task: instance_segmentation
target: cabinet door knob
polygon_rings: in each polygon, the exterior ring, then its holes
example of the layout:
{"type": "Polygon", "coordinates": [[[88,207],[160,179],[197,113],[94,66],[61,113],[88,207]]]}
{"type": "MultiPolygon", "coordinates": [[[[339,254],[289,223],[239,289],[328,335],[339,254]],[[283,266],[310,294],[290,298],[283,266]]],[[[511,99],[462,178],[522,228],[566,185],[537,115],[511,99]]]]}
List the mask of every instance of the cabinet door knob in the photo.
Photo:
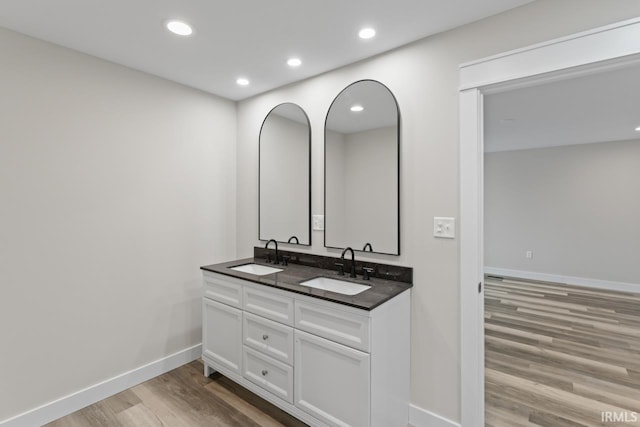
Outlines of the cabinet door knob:
{"type": "Polygon", "coordinates": [[[267,336],[269,335],[265,334],[262,336],[262,339],[266,341],[269,337],[267,336]]]}
{"type": "Polygon", "coordinates": [[[265,376],[269,373],[268,372],[267,370],[262,370],[262,372],[261,372],[263,376],[265,376]]]}

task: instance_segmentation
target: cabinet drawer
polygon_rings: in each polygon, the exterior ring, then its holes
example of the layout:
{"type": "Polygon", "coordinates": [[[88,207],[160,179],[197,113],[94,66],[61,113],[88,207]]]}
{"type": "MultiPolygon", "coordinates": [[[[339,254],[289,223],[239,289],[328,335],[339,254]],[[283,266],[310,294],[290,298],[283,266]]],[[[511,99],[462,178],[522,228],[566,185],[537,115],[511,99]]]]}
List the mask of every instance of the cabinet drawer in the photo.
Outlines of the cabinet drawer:
{"type": "Polygon", "coordinates": [[[243,376],[250,381],[279,397],[289,403],[293,403],[293,369],[292,367],[260,353],[244,345],[243,354],[243,365],[244,369],[243,376]]]}
{"type": "Polygon", "coordinates": [[[305,302],[296,301],[295,306],[295,327],[299,329],[328,339],[366,352],[370,351],[370,341],[369,336],[370,326],[368,317],[305,302]]]}
{"type": "Polygon", "coordinates": [[[293,318],[294,304],[292,298],[279,294],[274,291],[264,291],[250,287],[244,287],[243,304],[244,302],[244,310],[275,321],[291,326],[293,326],[293,318]]]}
{"type": "Polygon", "coordinates": [[[239,282],[232,278],[220,275],[204,273],[204,296],[222,303],[238,308],[242,308],[242,286],[239,282]]]}
{"type": "Polygon", "coordinates": [[[245,345],[261,352],[290,365],[293,365],[293,328],[261,317],[244,311],[243,316],[243,341],[245,345]]]}

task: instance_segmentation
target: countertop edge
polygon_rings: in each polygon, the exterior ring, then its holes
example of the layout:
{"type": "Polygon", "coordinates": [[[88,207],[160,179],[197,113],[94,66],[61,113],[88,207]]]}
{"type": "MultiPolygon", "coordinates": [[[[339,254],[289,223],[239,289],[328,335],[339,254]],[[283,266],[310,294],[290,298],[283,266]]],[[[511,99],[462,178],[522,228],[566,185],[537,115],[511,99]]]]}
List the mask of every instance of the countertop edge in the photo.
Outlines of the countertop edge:
{"type": "Polygon", "coordinates": [[[289,292],[339,304],[366,311],[371,311],[390,300],[412,288],[414,284],[396,281],[373,279],[369,282],[358,280],[354,282],[365,284],[371,283],[375,286],[391,285],[395,289],[387,295],[381,295],[369,303],[359,303],[347,300],[350,296],[328,291],[323,291],[307,287],[298,282],[315,277],[329,277],[335,274],[334,271],[294,264],[288,264],[299,270],[309,270],[309,276],[298,280],[281,281],[283,285],[279,285],[277,281],[278,273],[262,276],[258,276],[248,273],[235,271],[228,268],[251,263],[266,265],[263,260],[252,258],[244,258],[211,265],[201,266],[200,270],[225,276],[289,292]],[[293,286],[300,287],[299,289],[292,288],[293,286]],[[270,279],[273,283],[265,282],[270,279]]]}

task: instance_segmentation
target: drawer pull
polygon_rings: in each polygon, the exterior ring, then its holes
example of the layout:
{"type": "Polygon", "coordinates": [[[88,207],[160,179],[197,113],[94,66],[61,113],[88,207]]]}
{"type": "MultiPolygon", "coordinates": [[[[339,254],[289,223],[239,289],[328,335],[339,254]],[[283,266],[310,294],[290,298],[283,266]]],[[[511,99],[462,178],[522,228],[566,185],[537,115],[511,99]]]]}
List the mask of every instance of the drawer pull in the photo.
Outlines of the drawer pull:
{"type": "Polygon", "coordinates": [[[262,339],[266,341],[269,337],[267,334],[264,334],[262,337],[262,339]]]}
{"type": "Polygon", "coordinates": [[[263,376],[265,376],[269,373],[268,372],[267,370],[262,370],[262,372],[261,372],[263,376]]]}

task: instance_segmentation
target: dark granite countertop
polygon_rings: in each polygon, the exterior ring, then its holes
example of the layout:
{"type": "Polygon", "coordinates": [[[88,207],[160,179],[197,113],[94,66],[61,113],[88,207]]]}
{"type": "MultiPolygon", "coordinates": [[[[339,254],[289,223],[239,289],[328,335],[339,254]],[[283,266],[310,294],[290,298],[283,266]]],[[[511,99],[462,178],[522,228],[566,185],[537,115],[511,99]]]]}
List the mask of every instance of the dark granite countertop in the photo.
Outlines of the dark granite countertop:
{"type": "Polygon", "coordinates": [[[291,263],[287,266],[268,264],[261,258],[247,258],[238,260],[200,267],[204,270],[250,281],[254,283],[281,289],[366,310],[371,310],[408,289],[412,287],[411,283],[390,280],[374,277],[365,281],[359,276],[355,279],[349,277],[348,272],[343,276],[339,276],[337,272],[332,270],[291,263]],[[370,286],[372,287],[356,295],[346,295],[301,285],[300,282],[312,279],[318,277],[328,277],[370,286]],[[239,266],[252,263],[273,267],[282,268],[282,272],[259,276],[233,270],[229,267],[239,266]]]}

